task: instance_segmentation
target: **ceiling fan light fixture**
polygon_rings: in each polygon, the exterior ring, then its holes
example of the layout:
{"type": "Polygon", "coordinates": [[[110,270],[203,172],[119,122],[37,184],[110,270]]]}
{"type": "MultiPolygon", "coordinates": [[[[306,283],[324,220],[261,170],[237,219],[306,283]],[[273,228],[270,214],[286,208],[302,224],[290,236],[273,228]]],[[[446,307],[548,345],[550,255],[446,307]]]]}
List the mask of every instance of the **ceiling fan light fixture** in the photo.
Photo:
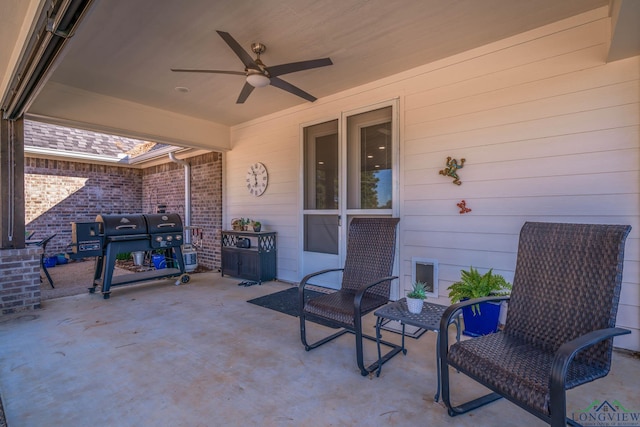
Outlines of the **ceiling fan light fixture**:
{"type": "Polygon", "coordinates": [[[256,73],[251,73],[253,74],[249,74],[246,78],[247,83],[256,88],[268,86],[270,84],[270,80],[269,77],[265,76],[264,74],[256,73]]]}

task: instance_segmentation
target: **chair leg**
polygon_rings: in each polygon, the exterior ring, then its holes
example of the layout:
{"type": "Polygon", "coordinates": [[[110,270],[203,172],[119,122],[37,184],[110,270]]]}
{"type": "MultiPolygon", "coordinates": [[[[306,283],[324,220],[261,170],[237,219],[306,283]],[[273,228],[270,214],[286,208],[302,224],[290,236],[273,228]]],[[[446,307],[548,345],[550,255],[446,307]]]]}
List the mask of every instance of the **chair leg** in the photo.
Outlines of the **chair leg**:
{"type": "MultiPolygon", "coordinates": [[[[361,327],[361,322],[359,318],[356,321],[355,330],[356,348],[357,364],[361,372],[361,376],[365,376],[369,374],[369,370],[364,366],[363,341],[363,337],[361,327]]],[[[377,364],[376,369],[377,371],[377,364]]]]}
{"type": "Polygon", "coordinates": [[[448,341],[446,338],[439,343],[439,345],[445,347],[440,349],[441,354],[440,361],[440,371],[442,383],[441,396],[443,402],[447,408],[449,416],[451,417],[463,414],[469,411],[485,405],[494,401],[499,400],[502,396],[493,392],[458,406],[452,406],[450,398],[450,376],[449,367],[447,361],[447,355],[448,351],[447,347],[448,341]]]}
{"type": "Polygon", "coordinates": [[[50,284],[51,288],[55,288],[53,281],[45,265],[44,260],[44,255],[41,255],[41,266],[50,284]]]}
{"type": "Polygon", "coordinates": [[[403,350],[402,346],[397,345],[380,339],[379,343],[391,348],[392,349],[369,366],[364,366],[363,342],[363,338],[376,342],[378,341],[375,337],[369,336],[362,333],[360,322],[356,322],[360,327],[356,327],[355,330],[344,328],[335,333],[317,341],[311,344],[307,343],[306,332],[306,315],[300,314],[300,326],[301,340],[307,352],[347,333],[353,333],[356,338],[356,348],[357,364],[362,376],[366,376],[377,370],[383,364],[399,353],[403,350]]]}
{"type": "MultiPolygon", "coordinates": [[[[405,347],[382,340],[378,336],[374,337],[369,336],[362,333],[362,323],[361,316],[359,316],[354,319],[355,329],[353,332],[356,337],[356,347],[357,363],[362,376],[367,376],[376,370],[379,376],[381,366],[393,357],[404,350],[405,347]],[[378,360],[368,366],[365,367],[364,362],[363,338],[376,342],[378,351],[378,360]],[[380,353],[380,343],[391,348],[385,355],[381,356],[380,353]]],[[[378,327],[376,330],[376,334],[380,333],[378,327]]]]}
{"type": "Polygon", "coordinates": [[[300,313],[299,317],[300,327],[300,334],[301,340],[303,345],[308,352],[309,348],[306,338],[306,336],[305,317],[303,313],[300,313]]]}
{"type": "Polygon", "coordinates": [[[344,328],[337,332],[329,336],[322,339],[311,344],[308,344],[306,337],[306,316],[301,312],[300,319],[300,326],[301,340],[307,352],[322,345],[350,331],[344,328]]]}
{"type": "Polygon", "coordinates": [[[550,427],[565,427],[568,422],[571,425],[581,425],[574,422],[574,424],[570,422],[574,420],[567,420],[566,413],[566,392],[564,382],[561,384],[554,384],[552,381],[550,400],[553,402],[550,411],[550,419],[551,417],[550,427]]]}

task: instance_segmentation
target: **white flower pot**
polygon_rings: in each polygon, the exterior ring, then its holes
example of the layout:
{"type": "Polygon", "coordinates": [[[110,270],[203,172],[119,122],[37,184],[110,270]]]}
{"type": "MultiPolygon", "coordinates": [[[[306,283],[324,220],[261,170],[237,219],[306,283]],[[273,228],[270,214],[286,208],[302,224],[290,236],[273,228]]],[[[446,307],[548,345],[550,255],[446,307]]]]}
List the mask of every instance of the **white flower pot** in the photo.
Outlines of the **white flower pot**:
{"type": "Polygon", "coordinates": [[[408,309],[410,313],[417,314],[419,314],[422,310],[424,301],[422,299],[406,298],[407,304],[408,309]]]}

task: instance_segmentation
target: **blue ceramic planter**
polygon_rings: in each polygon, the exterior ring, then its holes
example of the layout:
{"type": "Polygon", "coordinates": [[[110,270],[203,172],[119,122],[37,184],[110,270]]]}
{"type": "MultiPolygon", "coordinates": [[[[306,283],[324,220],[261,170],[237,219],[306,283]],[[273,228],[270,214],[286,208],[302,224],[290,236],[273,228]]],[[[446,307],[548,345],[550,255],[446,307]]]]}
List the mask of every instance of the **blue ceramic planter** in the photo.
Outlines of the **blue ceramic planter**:
{"type": "Polygon", "coordinates": [[[462,308],[465,328],[463,332],[464,335],[475,337],[490,334],[496,332],[498,329],[498,323],[500,311],[500,303],[485,302],[480,304],[480,314],[476,313],[474,316],[471,306],[462,308]]]}

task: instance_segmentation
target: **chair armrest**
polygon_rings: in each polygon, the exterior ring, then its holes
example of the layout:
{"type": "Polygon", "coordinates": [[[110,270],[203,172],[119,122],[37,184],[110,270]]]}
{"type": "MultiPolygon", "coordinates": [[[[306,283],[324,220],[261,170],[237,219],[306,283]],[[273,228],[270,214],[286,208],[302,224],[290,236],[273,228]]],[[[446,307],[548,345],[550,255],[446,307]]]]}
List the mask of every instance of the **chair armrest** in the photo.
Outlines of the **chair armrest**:
{"type": "Polygon", "coordinates": [[[605,329],[595,330],[574,339],[561,345],[559,349],[555,353],[551,368],[551,395],[553,400],[554,390],[564,392],[566,375],[570,363],[578,352],[586,348],[594,345],[600,342],[613,337],[621,335],[630,334],[632,331],[622,328],[607,328],[605,329]]]}
{"type": "Polygon", "coordinates": [[[305,301],[304,298],[304,289],[306,285],[308,280],[316,276],[331,272],[341,271],[345,270],[342,268],[335,268],[331,269],[327,269],[308,274],[301,281],[299,285],[299,306],[301,311],[304,306],[305,301]]]}
{"type": "Polygon", "coordinates": [[[465,300],[451,305],[445,310],[440,322],[439,337],[441,343],[440,350],[441,356],[443,360],[446,360],[446,356],[448,353],[448,331],[452,318],[464,307],[484,302],[510,301],[510,295],[497,295],[495,296],[491,296],[465,300]]]}
{"type": "Polygon", "coordinates": [[[397,276],[387,276],[376,281],[361,287],[355,295],[354,300],[354,307],[357,313],[361,312],[360,311],[361,303],[364,295],[366,291],[375,286],[383,282],[393,280],[397,278],[397,276]]]}
{"type": "Polygon", "coordinates": [[[343,268],[331,268],[333,269],[328,269],[322,270],[306,275],[301,281],[299,285],[299,289],[302,291],[305,286],[310,278],[331,272],[342,271],[345,269],[343,268]]]}

